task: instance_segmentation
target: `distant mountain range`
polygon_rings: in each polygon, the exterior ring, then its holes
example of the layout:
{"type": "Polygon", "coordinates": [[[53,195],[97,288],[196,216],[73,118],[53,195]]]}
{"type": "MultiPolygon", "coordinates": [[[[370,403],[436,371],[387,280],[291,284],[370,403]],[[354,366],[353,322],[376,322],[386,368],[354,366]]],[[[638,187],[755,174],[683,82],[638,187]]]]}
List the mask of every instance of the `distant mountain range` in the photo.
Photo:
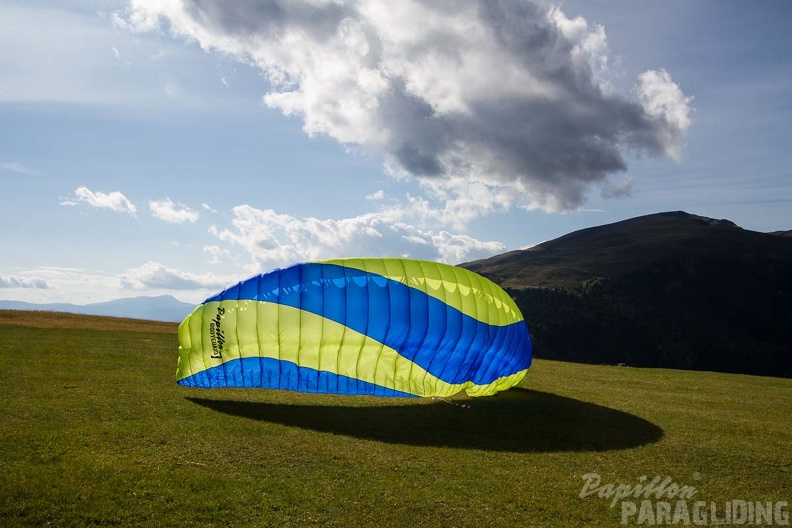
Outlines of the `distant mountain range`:
{"type": "Polygon", "coordinates": [[[484,275],[508,290],[524,314],[534,342],[536,356],[582,362],[708,370],[792,377],[792,232],[761,233],[742,229],[732,222],[693,215],[681,211],[655,214],[577,231],[531,248],[459,265],[484,275]]]}
{"type": "Polygon", "coordinates": [[[66,312],[78,314],[107,316],[173,322],[181,322],[194,309],[195,305],[182,302],[170,295],[150,297],[143,296],[131,298],[118,299],[106,302],[80,305],[66,303],[40,304],[17,301],[0,301],[0,309],[66,312]]]}

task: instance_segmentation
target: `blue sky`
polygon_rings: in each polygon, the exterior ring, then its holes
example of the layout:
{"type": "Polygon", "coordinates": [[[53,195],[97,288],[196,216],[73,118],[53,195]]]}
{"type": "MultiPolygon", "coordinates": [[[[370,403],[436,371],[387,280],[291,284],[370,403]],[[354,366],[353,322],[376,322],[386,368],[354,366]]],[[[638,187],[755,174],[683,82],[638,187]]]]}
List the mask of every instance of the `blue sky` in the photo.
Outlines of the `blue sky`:
{"type": "Polygon", "coordinates": [[[3,257],[0,261],[0,298],[41,302],[90,302],[141,295],[169,294],[195,303],[232,282],[295,261],[361,255],[400,255],[457,263],[528,246],[583,228],[668,209],[733,220],[746,229],[769,231],[792,228],[792,124],[792,63],[786,22],[792,13],[789,2],[567,1],[560,5],[513,0],[478,8],[475,2],[385,3],[366,0],[342,2],[220,1],[6,1],[0,5],[0,177],[5,185],[0,197],[3,257]]]}

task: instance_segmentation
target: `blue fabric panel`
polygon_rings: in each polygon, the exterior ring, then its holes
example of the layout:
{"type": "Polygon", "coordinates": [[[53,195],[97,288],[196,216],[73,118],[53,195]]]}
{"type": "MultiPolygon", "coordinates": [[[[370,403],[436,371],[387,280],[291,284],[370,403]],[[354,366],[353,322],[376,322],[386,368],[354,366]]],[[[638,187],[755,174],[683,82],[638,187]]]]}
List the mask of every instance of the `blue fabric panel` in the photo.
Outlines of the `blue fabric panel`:
{"type": "Polygon", "coordinates": [[[391,315],[390,298],[388,288],[388,279],[378,275],[370,275],[367,283],[368,301],[368,318],[369,322],[366,334],[369,337],[383,343],[386,343],[391,322],[391,315]],[[371,324],[371,321],[381,320],[386,324],[371,324]]]}
{"type": "Polygon", "coordinates": [[[208,369],[177,381],[181,385],[190,387],[209,388],[270,388],[304,392],[325,393],[332,393],[394,397],[409,397],[413,398],[418,396],[348,377],[304,367],[298,367],[295,363],[268,358],[260,358],[256,357],[231,360],[222,365],[208,369]]]}
{"type": "Polygon", "coordinates": [[[278,291],[278,303],[283,305],[300,308],[301,288],[301,274],[303,266],[294,266],[280,270],[280,287],[278,291]]]}
{"type": "Polygon", "coordinates": [[[325,297],[325,293],[323,271],[322,267],[316,266],[311,267],[303,267],[302,272],[301,302],[302,309],[317,314],[324,315],[325,297]]]}
{"type": "Polygon", "coordinates": [[[260,288],[259,285],[260,280],[260,276],[246,281],[239,284],[238,298],[243,299],[248,299],[257,294],[260,288]]]}

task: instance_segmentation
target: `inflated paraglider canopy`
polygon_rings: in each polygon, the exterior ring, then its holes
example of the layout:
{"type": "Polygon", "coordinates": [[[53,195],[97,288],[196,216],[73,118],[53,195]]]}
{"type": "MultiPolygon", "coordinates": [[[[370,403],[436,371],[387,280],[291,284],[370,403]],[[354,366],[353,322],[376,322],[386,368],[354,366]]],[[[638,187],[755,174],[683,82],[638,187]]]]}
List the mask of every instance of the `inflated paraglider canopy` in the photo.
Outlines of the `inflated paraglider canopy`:
{"type": "Polygon", "coordinates": [[[531,363],[531,343],[524,319],[511,298],[496,284],[468,270],[440,263],[394,258],[357,258],[304,263],[258,275],[231,287],[200,304],[179,326],[180,349],[177,373],[179,385],[209,388],[232,387],[271,388],[310,392],[404,397],[425,396],[447,397],[464,389],[471,396],[490,395],[522,382],[531,363]]]}

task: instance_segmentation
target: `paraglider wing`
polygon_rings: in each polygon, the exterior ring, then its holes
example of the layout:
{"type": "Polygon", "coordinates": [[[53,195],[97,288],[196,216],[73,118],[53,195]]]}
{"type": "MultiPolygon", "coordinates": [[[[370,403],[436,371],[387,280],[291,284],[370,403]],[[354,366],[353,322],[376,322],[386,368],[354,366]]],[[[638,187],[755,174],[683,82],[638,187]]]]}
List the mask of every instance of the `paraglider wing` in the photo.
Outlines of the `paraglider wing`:
{"type": "Polygon", "coordinates": [[[200,304],[179,326],[180,349],[177,376],[180,385],[209,388],[230,387],[272,388],[312,392],[405,397],[424,396],[450,396],[462,390],[473,396],[489,395],[522,382],[531,363],[531,343],[525,321],[511,298],[496,284],[468,270],[440,263],[394,258],[356,258],[303,263],[250,278],[231,287],[200,304]]]}

